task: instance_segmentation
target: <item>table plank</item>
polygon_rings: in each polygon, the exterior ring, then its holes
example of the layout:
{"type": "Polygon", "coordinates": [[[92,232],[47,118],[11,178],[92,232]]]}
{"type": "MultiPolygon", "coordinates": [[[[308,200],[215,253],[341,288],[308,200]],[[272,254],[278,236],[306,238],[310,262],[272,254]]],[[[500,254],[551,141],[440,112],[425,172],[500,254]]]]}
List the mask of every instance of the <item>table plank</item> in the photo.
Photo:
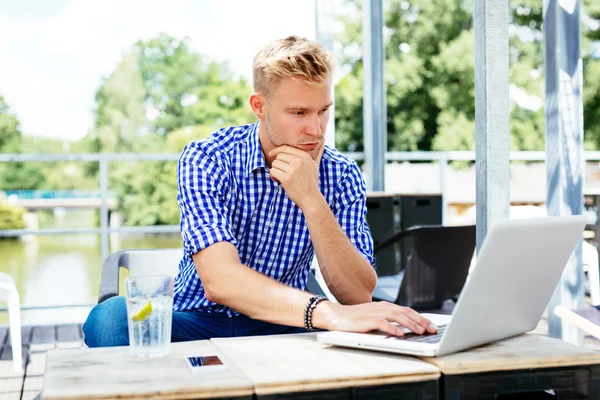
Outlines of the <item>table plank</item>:
{"type": "Polygon", "coordinates": [[[284,335],[255,337],[210,339],[214,344],[235,363],[254,383],[255,393],[259,395],[345,388],[363,386],[385,385],[397,383],[437,380],[440,376],[439,369],[416,358],[393,354],[335,347],[323,345],[317,342],[315,334],[284,335]]]}
{"type": "Polygon", "coordinates": [[[73,324],[69,325],[60,325],[56,326],[56,334],[57,342],[56,344],[57,348],[77,348],[82,347],[83,343],[80,326],[77,324],[73,324]]]}
{"type": "MultiPolygon", "coordinates": [[[[28,374],[25,377],[23,385],[23,396],[21,400],[27,398],[32,399],[40,396],[43,388],[44,382],[44,377],[43,373],[38,375],[28,374]]],[[[45,369],[45,364],[43,368],[45,369]]],[[[44,360],[45,363],[45,357],[44,360]]]]}
{"type": "MultiPolygon", "coordinates": [[[[7,345],[7,341],[9,341],[8,332],[8,327],[0,327],[0,347],[2,347],[0,350],[1,352],[5,345],[7,345]]],[[[9,346],[11,344],[9,343],[8,343],[9,346]]]]}
{"type": "MultiPolygon", "coordinates": [[[[13,391],[17,390],[20,397],[20,394],[23,380],[24,370],[18,371],[14,371],[13,365],[12,354],[13,352],[10,344],[9,327],[0,327],[0,337],[2,337],[2,347],[0,357],[0,392],[7,398],[13,396],[13,391]]],[[[27,347],[22,347],[23,362],[27,363],[27,347]]]]}
{"type": "MultiPolygon", "coordinates": [[[[20,377],[22,382],[24,371],[16,372],[13,368],[13,349],[11,345],[11,340],[8,328],[7,330],[4,343],[0,357],[0,377],[20,377]]],[[[31,335],[32,327],[28,326],[24,326],[21,330],[21,334],[22,346],[20,350],[23,364],[22,365],[23,368],[27,364],[28,350],[28,345],[31,335]]]]}
{"type": "Polygon", "coordinates": [[[23,386],[23,391],[32,391],[30,392],[36,391],[40,393],[43,387],[44,377],[42,376],[26,376],[25,379],[23,386]]]}
{"type": "MultiPolygon", "coordinates": [[[[0,377],[7,377],[23,376],[23,372],[17,372],[13,370],[13,349],[10,345],[5,345],[2,350],[2,354],[0,356],[0,377]]],[[[28,351],[27,347],[23,346],[19,351],[21,351],[22,361],[22,367],[27,363],[28,351]]]]}
{"type": "Polygon", "coordinates": [[[572,345],[564,341],[537,334],[525,334],[469,350],[441,357],[422,357],[422,359],[436,366],[446,375],[454,375],[485,372],[574,366],[600,364],[600,352],[572,345]]]}
{"type": "Polygon", "coordinates": [[[32,400],[40,397],[43,386],[46,361],[46,354],[45,350],[40,352],[29,352],[29,361],[26,366],[25,375],[23,386],[21,400],[27,399],[32,400]]]}
{"type": "Polygon", "coordinates": [[[72,342],[81,340],[83,338],[80,334],[80,330],[79,325],[75,324],[71,324],[67,325],[56,325],[56,338],[57,342],[72,342]]]}
{"type": "Polygon", "coordinates": [[[42,326],[35,326],[30,343],[34,344],[55,343],[55,327],[50,325],[46,325],[42,326]]]}
{"type": "Polygon", "coordinates": [[[40,400],[41,398],[41,392],[39,391],[23,391],[22,395],[20,399],[21,400],[40,400]]]}
{"type": "Polygon", "coordinates": [[[12,392],[0,393],[0,400],[20,400],[21,398],[21,394],[20,390],[16,392],[12,392]]]}
{"type": "Polygon", "coordinates": [[[34,327],[32,326],[22,326],[21,329],[21,341],[23,346],[25,346],[29,345],[34,327]]]}
{"type": "Polygon", "coordinates": [[[29,354],[29,362],[26,369],[26,376],[44,375],[46,366],[46,362],[47,354],[46,352],[34,352],[29,354]]]}
{"type": "Polygon", "coordinates": [[[208,340],[195,342],[173,343],[171,347],[171,354],[165,357],[150,359],[131,356],[128,347],[65,349],[50,350],[47,354],[47,366],[43,394],[44,400],[65,399],[86,399],[93,398],[98,400],[111,398],[132,399],[151,398],[155,399],[206,398],[253,396],[252,384],[233,363],[224,356],[208,340]],[[191,354],[212,354],[219,354],[229,366],[226,370],[212,372],[208,375],[194,374],[186,365],[185,356],[191,354]]]}
{"type": "Polygon", "coordinates": [[[30,351],[44,351],[55,348],[56,335],[54,326],[36,326],[33,331],[30,343],[30,351]]]}
{"type": "Polygon", "coordinates": [[[10,397],[17,393],[19,399],[23,384],[23,377],[21,376],[19,377],[6,377],[0,378],[0,399],[5,396],[10,397]]]}

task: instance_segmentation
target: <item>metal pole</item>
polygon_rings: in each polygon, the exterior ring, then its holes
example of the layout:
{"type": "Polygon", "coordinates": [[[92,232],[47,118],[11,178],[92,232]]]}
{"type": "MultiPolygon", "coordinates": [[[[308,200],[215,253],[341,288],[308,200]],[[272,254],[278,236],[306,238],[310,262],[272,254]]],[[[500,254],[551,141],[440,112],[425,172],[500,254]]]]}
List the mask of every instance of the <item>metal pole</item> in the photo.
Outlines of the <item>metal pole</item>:
{"type": "Polygon", "coordinates": [[[385,52],[383,38],[383,13],[382,0],[364,0],[363,21],[363,62],[364,84],[363,115],[366,178],[368,191],[385,191],[385,153],[387,146],[384,68],[385,52]]]}
{"type": "MultiPolygon", "coordinates": [[[[317,41],[323,45],[330,54],[334,54],[334,36],[333,31],[334,17],[332,0],[315,0],[315,36],[317,41]]],[[[330,117],[327,126],[327,134],[324,142],[331,147],[335,147],[335,110],[334,105],[332,105],[329,112],[330,117]]],[[[334,83],[332,80],[331,96],[335,103],[335,94],[334,83]]]]}
{"type": "Polygon", "coordinates": [[[109,256],[109,234],[108,230],[109,226],[108,215],[108,205],[107,201],[108,191],[108,162],[102,158],[99,162],[101,202],[100,215],[101,243],[101,258],[102,262],[109,256]]]}
{"type": "Polygon", "coordinates": [[[510,187],[509,118],[509,74],[508,41],[509,12],[508,1],[486,0],[476,0],[474,14],[475,38],[475,81],[476,153],[476,207],[477,232],[476,236],[477,250],[479,251],[488,230],[496,220],[509,216],[510,187]]]}
{"type": "MultiPolygon", "coordinates": [[[[583,111],[581,91],[582,77],[582,62],[580,54],[580,2],[576,0],[544,0],[543,14],[545,47],[545,72],[546,86],[545,107],[547,187],[547,205],[548,215],[573,215],[582,214],[583,204],[582,176],[583,162],[583,111]]],[[[568,308],[580,307],[583,303],[583,282],[582,251],[581,240],[567,264],[560,281],[549,304],[548,317],[548,332],[550,336],[560,338],[575,344],[582,344],[583,338],[579,330],[571,325],[565,324],[552,312],[557,305],[563,305],[568,308]]]]}
{"type": "Polygon", "coordinates": [[[447,206],[448,202],[446,190],[447,186],[446,184],[447,178],[447,172],[448,160],[445,156],[439,159],[440,175],[440,191],[442,198],[442,225],[446,225],[446,220],[447,206]]]}

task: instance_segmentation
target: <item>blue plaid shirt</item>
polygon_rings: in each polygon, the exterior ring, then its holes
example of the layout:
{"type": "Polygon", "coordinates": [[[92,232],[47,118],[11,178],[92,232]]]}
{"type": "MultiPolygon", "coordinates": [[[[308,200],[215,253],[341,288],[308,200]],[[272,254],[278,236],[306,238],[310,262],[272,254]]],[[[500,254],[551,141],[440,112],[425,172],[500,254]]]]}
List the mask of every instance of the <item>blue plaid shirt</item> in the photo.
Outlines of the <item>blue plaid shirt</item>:
{"type": "MultiPolygon", "coordinates": [[[[177,168],[178,190],[177,198],[180,210],[184,256],[179,265],[180,270],[175,280],[174,310],[198,309],[207,312],[226,312],[229,317],[239,315],[236,311],[208,300],[191,256],[218,241],[228,241],[237,247],[240,260],[243,264],[286,285],[299,289],[305,288],[314,254],[314,250],[302,211],[287,196],[282,186],[272,180],[260,146],[258,124],[249,125],[222,129],[212,134],[208,139],[188,144],[181,154],[177,168]]],[[[347,236],[362,255],[373,265],[373,243],[366,220],[366,187],[357,163],[326,145],[320,165],[319,174],[320,190],[347,236]]]]}

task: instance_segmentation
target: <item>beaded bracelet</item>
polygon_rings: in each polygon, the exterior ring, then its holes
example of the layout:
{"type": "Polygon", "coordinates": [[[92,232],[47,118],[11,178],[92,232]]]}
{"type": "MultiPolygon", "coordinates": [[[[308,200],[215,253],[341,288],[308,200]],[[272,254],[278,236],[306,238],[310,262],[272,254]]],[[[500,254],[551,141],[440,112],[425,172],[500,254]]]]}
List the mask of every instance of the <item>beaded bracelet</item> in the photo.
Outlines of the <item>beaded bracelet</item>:
{"type": "Polygon", "coordinates": [[[312,332],[316,331],[312,324],[312,314],[318,303],[327,299],[326,297],[319,295],[315,295],[309,299],[304,311],[304,326],[307,331],[312,332]]]}

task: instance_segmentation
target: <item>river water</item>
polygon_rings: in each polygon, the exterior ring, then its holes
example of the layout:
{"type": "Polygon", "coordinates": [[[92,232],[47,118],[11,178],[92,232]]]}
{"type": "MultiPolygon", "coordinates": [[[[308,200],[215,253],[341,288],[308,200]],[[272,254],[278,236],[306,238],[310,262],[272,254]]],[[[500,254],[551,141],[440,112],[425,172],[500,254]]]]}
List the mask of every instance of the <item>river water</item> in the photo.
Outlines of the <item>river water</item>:
{"type": "MultiPolygon", "coordinates": [[[[23,325],[36,324],[52,324],[82,322],[89,312],[90,306],[97,302],[102,266],[99,235],[71,235],[52,235],[26,236],[19,239],[0,239],[0,271],[8,273],[13,277],[20,295],[21,305],[24,309],[21,317],[23,325]],[[29,307],[65,306],[63,305],[88,305],[82,307],[48,308],[29,310],[29,307]]],[[[180,234],[111,234],[110,245],[110,252],[126,249],[141,248],[166,248],[181,247],[180,234]]],[[[91,227],[95,217],[95,211],[75,210],[57,214],[49,213],[40,216],[40,225],[47,227],[91,227]]],[[[7,323],[6,313],[0,313],[0,324],[7,323]]]]}

